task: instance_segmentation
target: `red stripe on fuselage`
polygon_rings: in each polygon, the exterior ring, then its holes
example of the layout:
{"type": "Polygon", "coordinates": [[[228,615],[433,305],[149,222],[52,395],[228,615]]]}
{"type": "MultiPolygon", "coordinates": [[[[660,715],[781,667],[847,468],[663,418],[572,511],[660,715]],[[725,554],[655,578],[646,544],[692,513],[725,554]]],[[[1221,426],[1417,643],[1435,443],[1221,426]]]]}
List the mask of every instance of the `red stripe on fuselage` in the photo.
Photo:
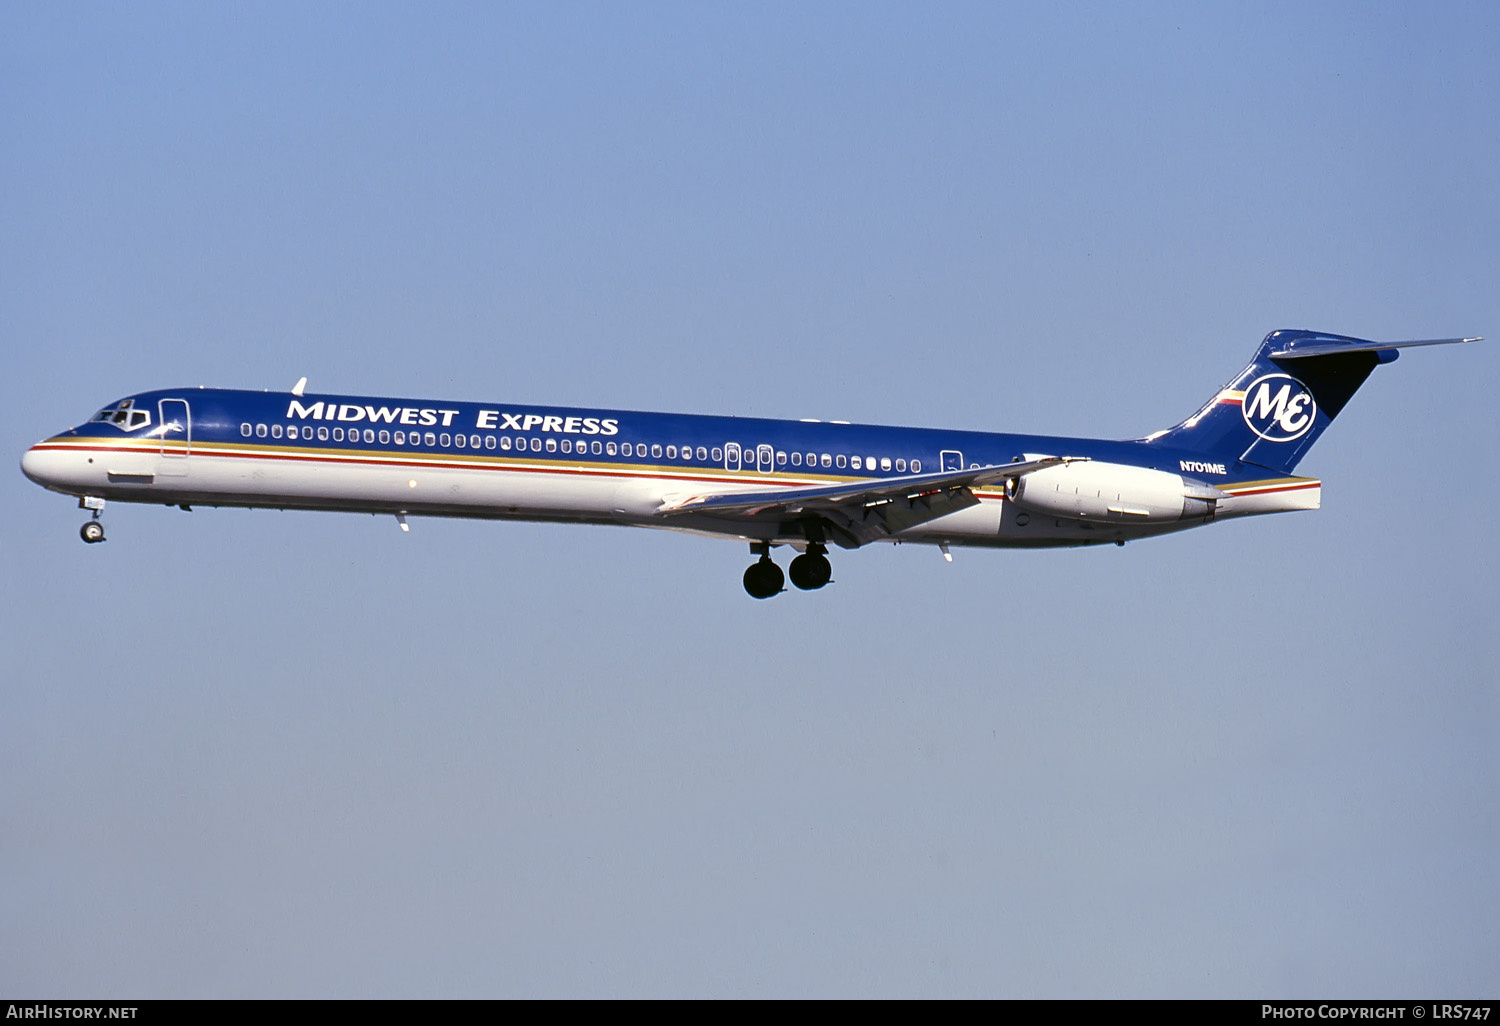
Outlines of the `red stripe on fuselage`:
{"type": "Polygon", "coordinates": [[[1321,481],[1314,479],[1286,484],[1281,484],[1238,490],[1231,487],[1220,489],[1236,497],[1316,488],[1321,487],[1321,481]]]}
{"type": "MultiPolygon", "coordinates": [[[[739,473],[749,476],[726,477],[722,475],[706,476],[701,473],[634,472],[626,467],[565,467],[530,464],[474,462],[461,458],[416,459],[399,457],[360,458],[351,454],[307,455],[282,451],[223,451],[196,447],[187,454],[196,457],[272,460],[326,464],[330,463],[399,468],[452,469],[557,474],[579,476],[608,476],[673,481],[718,483],[751,481],[760,484],[769,483],[792,487],[820,483],[824,481],[790,480],[750,469],[739,473]]],[[[72,451],[110,454],[163,455],[159,447],[100,446],[72,444],[40,443],[32,448],[41,451],[72,451]]],[[[835,481],[878,480],[880,479],[836,478],[835,481]]]]}
{"type": "MultiPolygon", "coordinates": [[[[457,469],[596,477],[603,476],[715,484],[747,482],[795,487],[826,483],[830,477],[820,475],[818,480],[792,479],[751,470],[713,474],[687,472],[635,471],[623,466],[572,467],[471,461],[463,457],[417,459],[401,456],[359,457],[352,451],[307,455],[294,452],[238,449],[225,451],[209,448],[197,448],[190,451],[190,456],[232,459],[249,459],[398,468],[457,469]]],[[[162,455],[160,446],[137,447],[130,445],[90,445],[48,442],[38,443],[33,449],[45,451],[70,451],[109,454],[162,455]]],[[[1322,483],[1315,478],[1237,490],[1232,485],[1220,489],[1233,496],[1257,495],[1319,487],[1322,483]]],[[[1004,500],[1003,492],[976,489],[973,494],[982,499],[1004,500]]],[[[834,477],[835,483],[864,481],[876,484],[883,479],[834,477]]]]}

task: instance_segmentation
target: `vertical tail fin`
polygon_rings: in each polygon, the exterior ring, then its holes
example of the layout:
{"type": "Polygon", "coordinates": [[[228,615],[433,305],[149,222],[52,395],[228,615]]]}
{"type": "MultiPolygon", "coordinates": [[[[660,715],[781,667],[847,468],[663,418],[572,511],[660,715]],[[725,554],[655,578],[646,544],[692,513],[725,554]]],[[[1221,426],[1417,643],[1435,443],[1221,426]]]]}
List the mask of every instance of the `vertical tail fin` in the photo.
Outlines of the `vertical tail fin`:
{"type": "Polygon", "coordinates": [[[1200,411],[1177,426],[1149,437],[1149,441],[1163,446],[1203,453],[1218,462],[1244,461],[1289,474],[1378,364],[1394,362],[1400,348],[1474,341],[1479,339],[1442,339],[1383,343],[1304,330],[1277,330],[1265,337],[1250,364],[1208,401],[1200,411]]]}

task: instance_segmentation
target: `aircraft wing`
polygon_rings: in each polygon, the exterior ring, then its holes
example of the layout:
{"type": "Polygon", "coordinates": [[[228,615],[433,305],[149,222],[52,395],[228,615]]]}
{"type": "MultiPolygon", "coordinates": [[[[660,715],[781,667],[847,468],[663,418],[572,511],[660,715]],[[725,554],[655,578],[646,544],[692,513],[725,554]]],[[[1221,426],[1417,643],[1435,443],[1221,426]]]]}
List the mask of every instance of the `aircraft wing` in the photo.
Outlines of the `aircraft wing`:
{"type": "Polygon", "coordinates": [[[977,504],[972,488],[1032,473],[1045,468],[1083,460],[1087,457],[1047,457],[1030,461],[891,478],[872,479],[829,486],[789,487],[756,492],[705,493],[666,503],[655,514],[665,518],[691,514],[751,522],[785,523],[815,518],[832,528],[835,542],[850,549],[977,504]]]}

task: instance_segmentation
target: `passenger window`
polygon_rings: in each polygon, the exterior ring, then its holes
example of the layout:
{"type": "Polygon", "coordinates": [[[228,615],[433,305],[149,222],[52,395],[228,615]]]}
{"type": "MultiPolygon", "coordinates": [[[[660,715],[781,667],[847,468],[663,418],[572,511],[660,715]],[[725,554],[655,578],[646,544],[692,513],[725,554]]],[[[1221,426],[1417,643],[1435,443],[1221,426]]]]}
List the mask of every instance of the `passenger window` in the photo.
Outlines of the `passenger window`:
{"type": "Polygon", "coordinates": [[[273,438],[281,438],[283,433],[281,424],[273,424],[271,427],[271,433],[273,438]]]}
{"type": "Polygon", "coordinates": [[[833,464],[832,458],[829,454],[825,453],[821,455],[820,461],[822,468],[830,468],[833,464]]]}
{"type": "Polygon", "coordinates": [[[616,443],[611,441],[606,444],[606,453],[611,456],[615,456],[617,453],[617,447],[616,443]]]}
{"type": "Polygon", "coordinates": [[[846,456],[843,454],[838,454],[835,459],[835,461],[837,468],[842,469],[846,466],[846,456]]]}
{"type": "Polygon", "coordinates": [[[317,430],[317,436],[319,441],[327,441],[329,437],[329,432],[326,426],[319,426],[317,430]]]}
{"type": "Polygon", "coordinates": [[[336,427],[332,429],[333,440],[342,442],[344,438],[344,429],[341,427],[336,427]]]}
{"type": "Polygon", "coordinates": [[[783,451],[778,451],[776,454],[776,461],[779,466],[786,466],[788,459],[787,454],[783,451]]]}
{"type": "Polygon", "coordinates": [[[721,448],[716,446],[711,449],[711,460],[717,463],[723,458],[723,453],[721,448]]]}
{"type": "Polygon", "coordinates": [[[470,447],[476,449],[481,446],[480,436],[476,435],[470,435],[470,447]]]}
{"type": "Polygon", "coordinates": [[[394,433],[393,440],[396,445],[405,445],[405,433],[399,430],[394,433]]]}
{"type": "Polygon", "coordinates": [[[596,440],[591,443],[591,454],[598,455],[602,453],[602,444],[596,440]]]}
{"type": "Polygon", "coordinates": [[[675,445],[668,445],[666,448],[666,456],[670,459],[675,459],[677,454],[677,450],[675,445]]]}
{"type": "Polygon", "coordinates": [[[250,437],[253,431],[252,426],[248,423],[241,423],[241,433],[243,437],[250,437]]]}
{"type": "Polygon", "coordinates": [[[566,438],[561,441],[561,451],[564,453],[570,453],[572,446],[571,440],[566,438]]]}
{"type": "Polygon", "coordinates": [[[375,440],[375,435],[373,429],[367,428],[363,430],[363,438],[366,443],[373,443],[375,440]]]}
{"type": "Polygon", "coordinates": [[[496,437],[492,434],[484,436],[484,442],[485,448],[492,450],[496,448],[496,437]]]}
{"type": "Polygon", "coordinates": [[[437,443],[437,439],[435,434],[431,432],[426,432],[424,436],[424,442],[427,447],[435,447],[437,443]]]}
{"type": "Polygon", "coordinates": [[[532,437],[530,441],[530,450],[533,452],[540,452],[542,448],[542,443],[540,438],[536,437],[532,437]]]}
{"type": "Polygon", "coordinates": [[[892,460],[888,457],[881,457],[881,471],[890,471],[892,468],[892,460]]]}
{"type": "Polygon", "coordinates": [[[507,451],[511,450],[512,444],[509,436],[502,436],[499,443],[501,449],[507,451]]]}
{"type": "Polygon", "coordinates": [[[557,440],[548,436],[545,443],[547,452],[552,453],[557,451],[557,440]]]}
{"type": "Polygon", "coordinates": [[[653,444],[651,447],[651,454],[653,458],[660,458],[662,454],[662,448],[660,444],[653,444]]]}
{"type": "Polygon", "coordinates": [[[913,459],[910,464],[912,473],[920,473],[921,469],[921,460],[913,459]]]}
{"type": "Polygon", "coordinates": [[[851,458],[850,463],[851,469],[857,470],[861,469],[861,457],[856,455],[851,458]]]}
{"type": "Polygon", "coordinates": [[[465,436],[459,434],[454,439],[455,448],[464,448],[467,444],[465,436]]]}
{"type": "Polygon", "coordinates": [[[817,455],[814,453],[808,453],[806,456],[806,462],[809,467],[813,467],[817,465],[817,455]]]}
{"type": "Polygon", "coordinates": [[[895,469],[899,472],[905,472],[906,468],[906,462],[904,458],[898,458],[895,462],[895,469]]]}
{"type": "Polygon", "coordinates": [[[791,462],[792,466],[801,466],[802,460],[802,454],[799,452],[793,452],[791,455],[791,462]]]}
{"type": "Polygon", "coordinates": [[[379,440],[381,444],[387,444],[390,438],[389,431],[382,429],[379,433],[379,440]]]}

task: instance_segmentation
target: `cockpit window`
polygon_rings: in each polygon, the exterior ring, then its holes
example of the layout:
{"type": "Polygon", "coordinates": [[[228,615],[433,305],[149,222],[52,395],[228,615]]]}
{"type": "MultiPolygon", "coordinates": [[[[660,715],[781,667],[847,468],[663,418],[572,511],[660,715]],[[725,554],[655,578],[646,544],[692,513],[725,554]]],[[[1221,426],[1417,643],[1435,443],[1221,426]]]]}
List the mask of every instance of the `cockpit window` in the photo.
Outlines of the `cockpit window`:
{"type": "Polygon", "coordinates": [[[118,402],[115,406],[107,407],[96,414],[92,421],[112,424],[127,432],[136,430],[151,425],[151,413],[147,410],[134,408],[134,399],[125,399],[118,402]]]}

